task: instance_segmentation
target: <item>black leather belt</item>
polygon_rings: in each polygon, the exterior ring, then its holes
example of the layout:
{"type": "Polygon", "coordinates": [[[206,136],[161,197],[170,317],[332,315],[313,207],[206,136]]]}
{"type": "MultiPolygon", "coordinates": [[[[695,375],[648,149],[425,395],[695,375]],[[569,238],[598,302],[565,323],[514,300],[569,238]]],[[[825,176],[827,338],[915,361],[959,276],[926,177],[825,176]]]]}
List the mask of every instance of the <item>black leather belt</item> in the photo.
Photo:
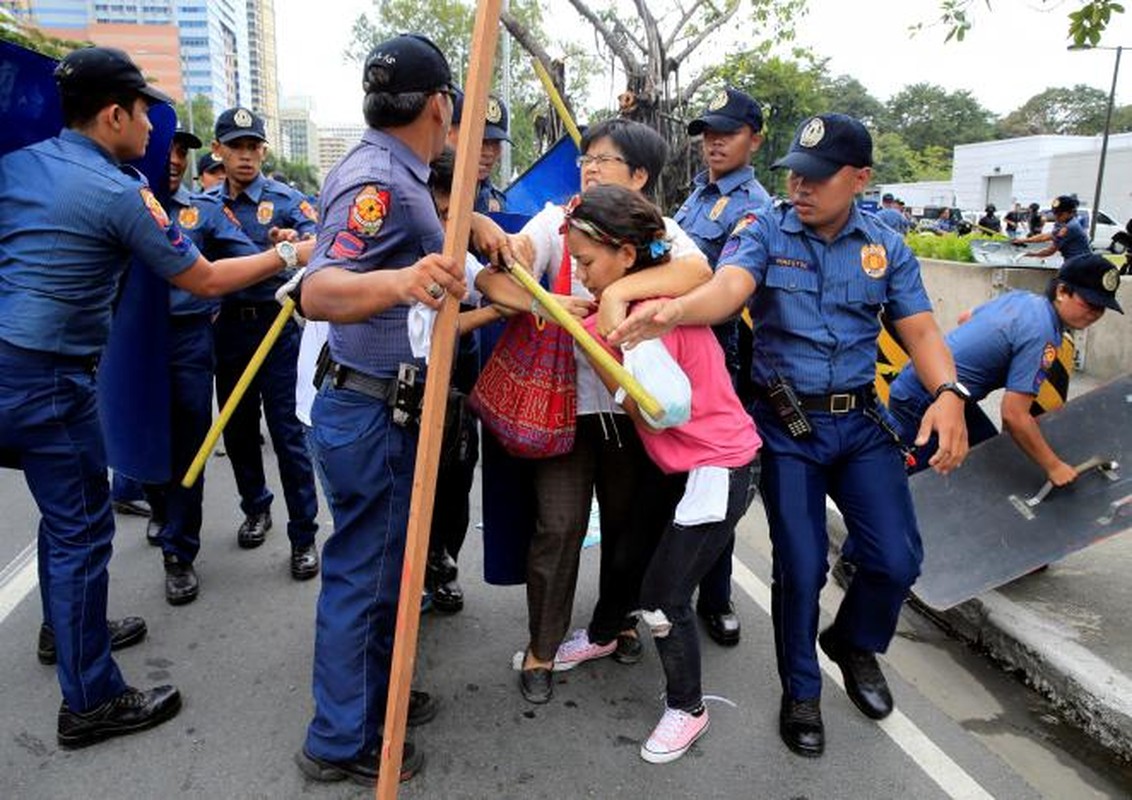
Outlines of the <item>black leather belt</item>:
{"type": "Polygon", "coordinates": [[[226,303],[221,306],[221,315],[243,321],[254,321],[260,319],[274,319],[278,314],[281,307],[279,303],[272,301],[266,301],[259,303],[226,303]]]}
{"type": "Polygon", "coordinates": [[[395,402],[396,396],[397,382],[396,378],[378,378],[339,364],[332,364],[329,375],[334,387],[352,390],[391,405],[395,402]]]}
{"type": "Polygon", "coordinates": [[[826,395],[800,395],[798,399],[801,406],[806,412],[822,412],[834,414],[842,414],[868,407],[874,402],[874,390],[870,386],[868,389],[834,393],[826,395]]]}

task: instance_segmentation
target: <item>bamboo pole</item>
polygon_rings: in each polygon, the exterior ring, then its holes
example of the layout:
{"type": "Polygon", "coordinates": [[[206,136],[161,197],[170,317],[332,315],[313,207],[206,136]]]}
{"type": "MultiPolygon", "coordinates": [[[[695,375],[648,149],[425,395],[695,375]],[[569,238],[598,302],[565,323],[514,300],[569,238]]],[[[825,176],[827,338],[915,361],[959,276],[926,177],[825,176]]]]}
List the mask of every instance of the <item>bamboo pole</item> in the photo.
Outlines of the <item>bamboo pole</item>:
{"type": "Polygon", "coordinates": [[[532,57],[534,69],[559,116],[576,146],[580,148],[581,142],[581,134],[577,126],[546,69],[537,57],[532,57]]]}
{"type": "MultiPolygon", "coordinates": [[[[458,302],[447,295],[434,323],[410,505],[405,552],[397,614],[383,740],[379,763],[379,775],[375,795],[380,800],[395,800],[398,792],[411,679],[414,671],[427,552],[449,383],[456,343],[458,302]]],[[[499,33],[501,0],[478,0],[462,117],[456,152],[456,162],[443,253],[461,264],[466,252],[473,209],[480,148],[484,130],[487,97],[491,84],[493,60],[499,33]]]]}

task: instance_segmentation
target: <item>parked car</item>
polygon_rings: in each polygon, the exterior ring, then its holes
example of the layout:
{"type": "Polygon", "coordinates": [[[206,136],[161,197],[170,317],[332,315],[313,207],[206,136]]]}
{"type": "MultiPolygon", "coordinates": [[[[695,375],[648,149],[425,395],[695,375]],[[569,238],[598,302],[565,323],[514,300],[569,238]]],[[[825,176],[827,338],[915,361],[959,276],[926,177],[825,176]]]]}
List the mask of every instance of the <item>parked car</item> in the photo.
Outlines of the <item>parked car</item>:
{"type": "MultiPolygon", "coordinates": [[[[1125,253],[1126,247],[1122,240],[1127,237],[1118,237],[1117,234],[1124,231],[1124,227],[1116,222],[1114,218],[1100,210],[1097,215],[1097,222],[1092,244],[1094,250],[1106,250],[1115,254],[1125,253]]],[[[1079,206],[1077,217],[1079,223],[1088,233],[1091,217],[1091,209],[1079,206]]],[[[1042,215],[1047,220],[1042,232],[1051,232],[1053,228],[1053,215],[1051,210],[1043,208],[1042,215]]]]}

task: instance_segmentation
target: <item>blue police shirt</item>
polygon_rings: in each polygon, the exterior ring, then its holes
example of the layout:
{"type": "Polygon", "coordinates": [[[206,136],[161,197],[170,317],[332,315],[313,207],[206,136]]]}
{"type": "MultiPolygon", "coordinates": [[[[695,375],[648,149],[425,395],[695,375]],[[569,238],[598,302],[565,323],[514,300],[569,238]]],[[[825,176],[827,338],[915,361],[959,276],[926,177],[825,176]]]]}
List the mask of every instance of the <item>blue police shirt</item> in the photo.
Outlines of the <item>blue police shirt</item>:
{"type": "Polygon", "coordinates": [[[132,253],[165,280],[189,268],[200,257],[196,246],[173,224],[139,172],[117,161],[90,138],[67,128],[60,135],[7,154],[0,163],[0,339],[22,348],[83,357],[100,354],[109,337],[113,305],[122,274],[132,253]]]}
{"type": "Polygon", "coordinates": [[[483,214],[506,211],[506,195],[494,186],[489,179],[478,182],[473,211],[483,214]]]}
{"type": "MultiPolygon", "coordinates": [[[[361,141],[327,175],[320,198],[321,223],[313,256],[308,267],[308,275],[330,266],[359,272],[408,267],[427,254],[441,251],[444,234],[428,184],[430,169],[407,145],[382,130],[366,129],[361,141]]],[[[408,305],[394,305],[380,314],[358,323],[331,323],[329,338],[330,352],[335,362],[377,377],[394,377],[401,362],[414,363],[423,370],[425,361],[413,357],[408,336],[408,305]]]]}
{"type": "MultiPolygon", "coordinates": [[[[211,188],[207,193],[222,200],[235,216],[247,237],[263,252],[272,246],[268,233],[272,227],[295,229],[302,238],[316,232],[318,216],[310,202],[301,193],[278,181],[259,175],[247,188],[234,198],[229,196],[227,180],[211,188]]],[[[260,282],[225,297],[224,302],[243,304],[269,302],[274,301],[275,291],[293,276],[294,270],[285,269],[260,282]]]]}
{"type": "MultiPolygon", "coordinates": [[[[975,309],[970,319],[947,334],[946,341],[953,355],[959,379],[969,390],[975,402],[1000,388],[1023,394],[1036,395],[1056,357],[1064,330],[1055,309],[1046,297],[1026,291],[1012,291],[990,301],[975,309]]],[[[893,400],[918,403],[925,406],[931,399],[912,366],[908,365],[892,384],[890,391],[893,400]]]]}
{"type": "MultiPolygon", "coordinates": [[[[244,233],[232,212],[215,196],[189,192],[183,184],[169,199],[167,211],[184,233],[209,260],[255,255],[261,252],[244,233]]],[[[199,297],[173,286],[170,295],[170,311],[175,316],[182,316],[213,313],[219,308],[220,300],[199,297]]]]}
{"type": "Polygon", "coordinates": [[[770,205],[771,197],[755,176],[754,170],[750,165],[730,172],[715,182],[710,182],[708,170],[702,171],[694,179],[694,190],[674,216],[674,220],[689,236],[708,260],[713,269],[717,266],[721,249],[737,223],[746,212],[770,205]]]}
{"type": "Polygon", "coordinates": [[[884,224],[897,233],[904,234],[908,230],[909,224],[908,220],[901,212],[894,208],[888,207],[879,209],[876,213],[877,218],[884,224]]]}
{"type": "Polygon", "coordinates": [[[745,268],[755,280],[756,290],[748,302],[755,329],[751,376],[756,385],[767,386],[779,375],[803,395],[818,395],[870,386],[875,376],[876,339],[880,330],[878,312],[883,308],[893,321],[932,309],[922,283],[919,264],[900,236],[854,205],[844,227],[829,244],[804,226],[792,207],[785,204],[743,216],[721,253],[720,264],[745,268]]]}
{"type": "Polygon", "coordinates": [[[1087,233],[1075,217],[1066,223],[1055,223],[1053,234],[1053,242],[1064,259],[1068,259],[1077,256],[1091,254],[1091,249],[1087,233]]]}

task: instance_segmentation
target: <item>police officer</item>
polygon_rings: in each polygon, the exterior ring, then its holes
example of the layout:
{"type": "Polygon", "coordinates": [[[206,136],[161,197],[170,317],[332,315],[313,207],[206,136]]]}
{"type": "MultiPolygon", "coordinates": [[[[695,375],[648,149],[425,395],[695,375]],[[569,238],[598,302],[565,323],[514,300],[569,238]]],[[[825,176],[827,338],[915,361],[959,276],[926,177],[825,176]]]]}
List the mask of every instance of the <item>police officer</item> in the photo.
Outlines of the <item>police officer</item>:
{"type": "MultiPolygon", "coordinates": [[[[200,546],[204,476],[187,490],[179,483],[210,428],[214,363],[213,320],[221,304],[215,299],[200,298],[173,286],[170,293],[171,459],[171,480],[166,484],[146,487],[155,518],[163,523],[156,538],[163,551],[166,601],[174,606],[191,602],[198,596],[199,582],[193,565],[200,546]]],[[[164,209],[191,241],[209,258],[237,257],[261,252],[244,234],[231,211],[215,196],[190,193],[183,183],[190,150],[202,147],[201,139],[179,128],[174,135],[169,158],[169,196],[164,209]]]]}
{"type": "Polygon", "coordinates": [[[1000,219],[996,214],[996,207],[992,204],[988,204],[985,208],[985,212],[983,216],[979,218],[978,225],[983,231],[996,234],[1002,232],[1002,223],[1000,219]]]}
{"type": "Polygon", "coordinates": [[[825,748],[820,706],[821,679],[814,640],[840,666],[849,698],[869,717],[880,720],[892,711],[892,697],[875,657],[892,640],[903,599],[920,571],[921,547],[901,455],[892,433],[881,426],[873,386],[879,310],[883,307],[905,343],[917,370],[934,399],[925,415],[924,430],[937,432],[941,446],[932,460],[936,470],[947,471],[958,465],[966,454],[963,406],[952,361],[933,317],[916,261],[898,234],[857,209],[854,198],[871,180],[872,140],[863,124],[842,114],[825,114],[803,121],[788,152],[774,167],[789,169],[788,187],[791,203],[745,216],[721,252],[720,266],[710,282],[681,298],[644,305],[635,310],[612,338],[628,342],[669,329],[675,324],[710,324],[736,312],[746,301],[755,324],[755,350],[751,371],[759,393],[751,408],[764,442],[762,491],[773,545],[772,607],[782,699],[778,731],[790,750],[805,756],[819,756],[825,748]],[[826,496],[838,504],[859,554],[859,569],[831,625],[818,638],[819,594],[827,572],[826,496]]]}
{"type": "Polygon", "coordinates": [[[1071,195],[1063,195],[1055,198],[1051,205],[1055,220],[1053,231],[1049,233],[1039,233],[1013,240],[1012,243],[1019,246],[1029,243],[1040,242],[1049,242],[1049,246],[1029,255],[1038,258],[1044,258],[1059,252],[1065,260],[1079,256],[1087,255],[1092,252],[1087,233],[1075,215],[1079,204],[1076,197],[1071,195]]]}
{"type": "Polygon", "coordinates": [[[214,152],[206,151],[199,156],[197,162],[197,174],[201,192],[205,192],[214,186],[223,182],[225,178],[224,163],[214,152]]]}
{"type": "MultiPolygon", "coordinates": [[[[737,89],[728,86],[715,96],[701,115],[687,125],[689,136],[701,136],[702,155],[707,168],[693,179],[694,190],[674,216],[675,221],[692,239],[714,269],[718,263],[719,253],[736,223],[748,212],[770,203],[770,196],[756,177],[750,162],[762,144],[763,115],[757,100],[737,89]]],[[[700,583],[696,608],[713,640],[725,647],[739,643],[741,628],[731,600],[731,561],[734,539],[700,583]]],[[[734,382],[741,371],[740,336],[746,335],[749,353],[749,328],[734,317],[713,328],[724,352],[728,368],[734,382]]]]}
{"type": "Polygon", "coordinates": [[[92,47],[71,52],[56,69],[65,129],[57,136],[0,158],[0,453],[21,468],[42,516],[39,528],[39,576],[45,621],[52,630],[63,702],[58,715],[58,741],[62,747],[83,747],[109,737],[138,732],[174,717],[181,705],[180,693],[170,685],[142,691],[127,686],[110,654],[113,639],[106,618],[109,562],[114,526],[110,504],[106,457],[98,416],[93,370],[108,339],[112,306],[128,256],[132,253],[159,275],[192,292],[213,297],[261,279],[306,256],[290,243],[277,251],[218,263],[209,262],[169,218],[138,172],[122,162],[143,156],[151,130],[147,106],[170,99],[148,86],[134,63],[119,49],[92,47]]]}
{"type": "MultiPolygon", "coordinates": [[[[501,100],[494,96],[489,96],[485,110],[485,124],[480,153],[474,211],[484,214],[506,210],[506,195],[492,183],[492,174],[501,157],[503,141],[509,142],[509,118],[506,106],[501,100]]],[[[449,147],[455,148],[458,140],[459,129],[462,118],[464,96],[462,90],[456,89],[454,115],[448,138],[449,147]]]]}
{"type": "MultiPolygon", "coordinates": [[[[301,332],[293,318],[287,323],[225,429],[224,440],[246,518],[237,531],[237,544],[245,550],[261,546],[272,523],[270,508],[274,498],[266,483],[260,441],[260,403],[277,457],[289,518],[288,535],[291,544],[290,573],[295,580],[307,580],[318,574],[318,552],[315,545],[317,502],[312,467],[301,424],[295,415],[296,368],[301,332]]],[[[267,148],[263,119],[243,106],[224,111],[216,121],[213,151],[224,163],[226,180],[209,191],[231,211],[250,240],[261,249],[270,248],[272,239],[281,229],[295,231],[301,238],[314,236],[317,214],[302,194],[260,173],[267,148]]],[[[274,295],[290,275],[282,274],[223,299],[216,327],[216,386],[218,403],[224,404],[280,310],[274,295]]]]}
{"type": "MultiPolygon", "coordinates": [[[[440,254],[444,234],[428,187],[429,161],[442,152],[452,113],[451,73],[444,55],[425,37],[403,35],[377,45],[366,59],[363,73],[365,132],[361,142],[327,175],[321,196],[322,218],[313,264],[303,282],[302,303],[307,317],[330,320],[329,364],[311,412],[311,441],[326,487],[335,529],[324,545],[321,591],[317,608],[313,678],[314,714],[296,764],[312,780],[374,783],[385,709],[417,441],[416,421],[425,362],[413,356],[408,330],[409,304],[419,302],[438,309],[446,291],[463,296],[463,266],[440,254]]],[[[436,702],[424,692],[410,694],[409,725],[420,724],[436,715],[436,702]]],[[[402,756],[402,780],[420,769],[423,756],[407,741],[402,756]]]]}
{"type": "MultiPolygon", "coordinates": [[[[1123,314],[1115,295],[1120,283],[1119,269],[1102,256],[1090,253],[1068,259],[1050,282],[1044,295],[1021,291],[1008,292],[976,308],[963,323],[949,333],[945,339],[953,355],[961,385],[969,392],[967,426],[971,446],[997,435],[997,431],[976,404],[994,390],[1005,389],[1001,403],[1002,426],[1056,487],[1068,484],[1078,476],[1073,467],[1061,459],[1045,439],[1029,408],[1056,359],[1064,331],[1085,329],[1103,317],[1106,307],[1123,314]]],[[[920,436],[920,423],[932,400],[912,365],[907,366],[891,385],[889,411],[904,442],[911,446],[920,436]]],[[[925,465],[935,451],[936,441],[929,439],[917,452],[917,466],[925,465]]]]}
{"type": "Polygon", "coordinates": [[[903,234],[907,232],[909,226],[906,217],[896,204],[894,196],[890,193],[885,193],[882,197],[882,207],[876,214],[877,218],[883,223],[898,233],[903,234]]]}
{"type": "Polygon", "coordinates": [[[1005,214],[1003,218],[1005,234],[1012,239],[1019,235],[1019,230],[1021,225],[1026,222],[1027,216],[1020,203],[1014,202],[1012,209],[1005,214]]]}

